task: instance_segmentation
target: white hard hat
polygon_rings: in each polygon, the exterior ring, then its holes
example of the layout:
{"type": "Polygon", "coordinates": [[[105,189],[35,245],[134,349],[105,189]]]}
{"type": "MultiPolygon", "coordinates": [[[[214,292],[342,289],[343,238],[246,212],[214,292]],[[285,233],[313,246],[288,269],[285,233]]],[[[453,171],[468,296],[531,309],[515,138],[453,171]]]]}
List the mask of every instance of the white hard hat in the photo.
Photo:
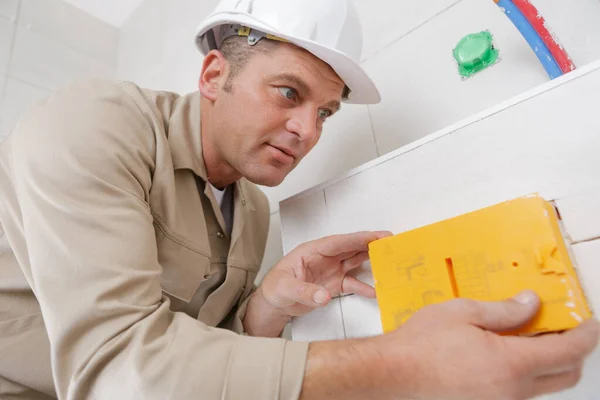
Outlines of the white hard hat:
{"type": "Polygon", "coordinates": [[[197,30],[196,45],[205,56],[211,49],[218,49],[225,38],[233,34],[248,36],[249,43],[254,44],[263,37],[287,41],[308,51],[331,66],[350,90],[349,98],[345,99],[346,103],[374,104],[380,102],[380,95],[375,85],[360,65],[360,59],[362,48],[362,30],[357,11],[352,0],[221,0],[213,13],[203,20],[197,30]]]}

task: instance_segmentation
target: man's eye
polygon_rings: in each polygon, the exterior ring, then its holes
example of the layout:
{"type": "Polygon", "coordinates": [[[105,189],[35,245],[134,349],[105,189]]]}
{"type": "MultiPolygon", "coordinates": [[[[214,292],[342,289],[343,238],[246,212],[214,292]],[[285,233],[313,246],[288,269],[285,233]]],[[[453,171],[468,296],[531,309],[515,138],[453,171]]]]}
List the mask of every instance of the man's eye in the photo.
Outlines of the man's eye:
{"type": "Polygon", "coordinates": [[[279,90],[284,97],[289,100],[296,100],[297,98],[297,93],[295,89],[284,87],[279,88],[279,90]]]}
{"type": "Polygon", "coordinates": [[[324,121],[325,120],[332,114],[331,111],[323,109],[321,110],[319,110],[319,118],[324,121]]]}

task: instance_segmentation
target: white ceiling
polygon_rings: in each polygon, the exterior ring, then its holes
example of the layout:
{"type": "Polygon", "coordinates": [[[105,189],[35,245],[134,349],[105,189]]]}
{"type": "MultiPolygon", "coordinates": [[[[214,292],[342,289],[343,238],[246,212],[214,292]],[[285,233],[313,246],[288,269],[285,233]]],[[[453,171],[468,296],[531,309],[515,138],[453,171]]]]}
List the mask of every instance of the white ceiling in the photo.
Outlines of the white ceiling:
{"type": "Polygon", "coordinates": [[[143,0],[62,0],[116,27],[121,27],[128,17],[143,0]]]}

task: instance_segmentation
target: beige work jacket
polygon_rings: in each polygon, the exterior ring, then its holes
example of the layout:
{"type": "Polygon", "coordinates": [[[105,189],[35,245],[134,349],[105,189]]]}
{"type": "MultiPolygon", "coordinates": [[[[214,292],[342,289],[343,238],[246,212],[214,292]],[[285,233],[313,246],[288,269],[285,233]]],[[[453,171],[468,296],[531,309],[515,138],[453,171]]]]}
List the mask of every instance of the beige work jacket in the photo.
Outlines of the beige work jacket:
{"type": "Polygon", "coordinates": [[[243,333],[242,319],[264,251],[269,215],[267,199],[254,184],[242,179],[235,184],[233,225],[226,262],[225,282],[210,292],[195,316],[177,310],[185,307],[214,272],[209,235],[223,236],[223,219],[211,189],[204,190],[218,218],[206,218],[197,179],[207,180],[200,139],[200,94],[181,95],[143,90],[134,84],[89,80],[72,84],[35,107],[0,147],[0,398],[121,399],[297,399],[302,383],[308,345],[279,338],[253,338],[243,333]]]}

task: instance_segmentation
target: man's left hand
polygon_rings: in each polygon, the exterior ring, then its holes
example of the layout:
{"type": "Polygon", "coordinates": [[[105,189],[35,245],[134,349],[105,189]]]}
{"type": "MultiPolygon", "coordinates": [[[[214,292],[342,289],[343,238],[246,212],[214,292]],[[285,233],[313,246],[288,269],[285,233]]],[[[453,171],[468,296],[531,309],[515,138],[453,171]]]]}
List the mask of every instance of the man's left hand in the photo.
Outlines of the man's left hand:
{"type": "Polygon", "coordinates": [[[268,273],[249,304],[244,326],[253,326],[256,335],[262,332],[261,336],[272,336],[266,331],[280,333],[282,326],[274,321],[283,321],[295,316],[300,316],[328,304],[332,297],[352,293],[369,298],[375,298],[375,290],[369,285],[347,274],[368,259],[368,243],[392,235],[391,231],[366,231],[355,233],[330,236],[302,244],[279,261],[268,273]],[[269,327],[264,325],[278,325],[269,327]]]}

